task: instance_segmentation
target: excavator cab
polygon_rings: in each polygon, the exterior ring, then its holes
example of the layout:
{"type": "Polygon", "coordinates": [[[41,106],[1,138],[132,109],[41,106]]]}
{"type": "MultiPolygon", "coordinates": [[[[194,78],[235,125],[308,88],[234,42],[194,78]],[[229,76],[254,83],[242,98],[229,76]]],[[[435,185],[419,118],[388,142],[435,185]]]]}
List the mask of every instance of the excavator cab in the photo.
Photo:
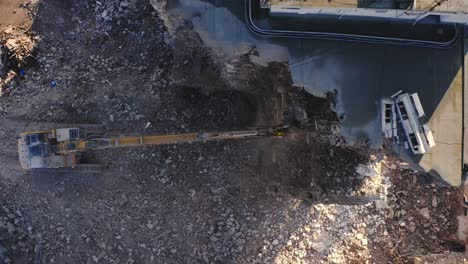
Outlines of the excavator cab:
{"type": "Polygon", "coordinates": [[[81,128],[67,128],[65,129],[59,129],[44,131],[22,133],[18,139],[18,149],[20,164],[24,170],[28,170],[48,168],[58,168],[78,165],[80,156],[79,153],[73,153],[76,148],[76,141],[83,139],[84,134],[81,128]]]}

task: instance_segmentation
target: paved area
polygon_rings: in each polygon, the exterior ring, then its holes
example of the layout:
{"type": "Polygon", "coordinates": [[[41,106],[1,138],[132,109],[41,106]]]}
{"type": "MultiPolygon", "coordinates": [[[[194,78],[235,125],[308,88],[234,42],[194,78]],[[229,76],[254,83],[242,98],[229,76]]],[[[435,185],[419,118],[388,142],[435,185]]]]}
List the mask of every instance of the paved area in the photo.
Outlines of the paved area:
{"type": "Polygon", "coordinates": [[[447,182],[452,185],[457,186],[461,185],[462,143],[463,109],[463,70],[460,68],[439,104],[430,118],[428,124],[433,131],[434,138],[436,142],[436,146],[431,149],[431,152],[422,156],[419,164],[425,171],[432,172],[442,177],[447,182]]]}

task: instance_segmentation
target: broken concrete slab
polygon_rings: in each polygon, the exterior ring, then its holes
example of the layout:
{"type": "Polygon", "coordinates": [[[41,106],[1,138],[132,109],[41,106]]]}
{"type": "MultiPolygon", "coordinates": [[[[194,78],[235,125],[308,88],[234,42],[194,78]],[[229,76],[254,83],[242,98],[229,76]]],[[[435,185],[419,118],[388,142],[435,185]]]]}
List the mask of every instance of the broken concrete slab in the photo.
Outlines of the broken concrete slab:
{"type": "Polygon", "coordinates": [[[374,177],[378,175],[378,173],[374,167],[373,168],[372,164],[368,166],[361,164],[359,164],[356,169],[356,173],[357,173],[364,176],[370,177],[374,177]]]}
{"type": "Polygon", "coordinates": [[[422,208],[417,211],[424,217],[428,219],[430,218],[430,212],[428,208],[427,207],[423,208],[422,208]]]}

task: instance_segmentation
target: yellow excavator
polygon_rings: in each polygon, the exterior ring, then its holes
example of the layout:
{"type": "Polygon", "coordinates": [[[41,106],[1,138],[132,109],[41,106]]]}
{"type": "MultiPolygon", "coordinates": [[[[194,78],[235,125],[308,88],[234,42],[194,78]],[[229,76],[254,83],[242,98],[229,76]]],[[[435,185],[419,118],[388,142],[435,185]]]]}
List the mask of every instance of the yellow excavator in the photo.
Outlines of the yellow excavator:
{"type": "Polygon", "coordinates": [[[20,165],[26,171],[46,172],[55,171],[67,172],[71,171],[76,172],[99,172],[102,166],[95,164],[81,164],[82,153],[86,151],[99,150],[111,148],[118,148],[168,144],[212,141],[217,140],[249,138],[272,136],[284,136],[285,128],[260,128],[249,130],[222,132],[207,132],[161,135],[146,135],[123,137],[100,138],[101,134],[81,128],[60,128],[50,130],[21,133],[18,139],[18,150],[20,165]]]}

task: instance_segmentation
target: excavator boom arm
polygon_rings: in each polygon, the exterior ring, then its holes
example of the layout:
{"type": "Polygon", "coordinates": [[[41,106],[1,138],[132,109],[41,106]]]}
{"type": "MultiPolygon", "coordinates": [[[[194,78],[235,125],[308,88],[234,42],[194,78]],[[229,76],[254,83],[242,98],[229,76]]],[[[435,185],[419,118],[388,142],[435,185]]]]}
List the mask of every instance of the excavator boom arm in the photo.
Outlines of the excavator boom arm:
{"type": "Polygon", "coordinates": [[[249,138],[265,136],[284,136],[284,128],[275,129],[277,128],[256,129],[239,131],[190,133],[162,135],[148,135],[91,139],[79,128],[68,128],[48,131],[30,132],[22,133],[18,141],[18,150],[21,166],[26,170],[32,169],[73,167],[79,165],[80,153],[89,150],[99,150],[111,148],[136,147],[139,146],[172,144],[234,139],[249,138]]]}

